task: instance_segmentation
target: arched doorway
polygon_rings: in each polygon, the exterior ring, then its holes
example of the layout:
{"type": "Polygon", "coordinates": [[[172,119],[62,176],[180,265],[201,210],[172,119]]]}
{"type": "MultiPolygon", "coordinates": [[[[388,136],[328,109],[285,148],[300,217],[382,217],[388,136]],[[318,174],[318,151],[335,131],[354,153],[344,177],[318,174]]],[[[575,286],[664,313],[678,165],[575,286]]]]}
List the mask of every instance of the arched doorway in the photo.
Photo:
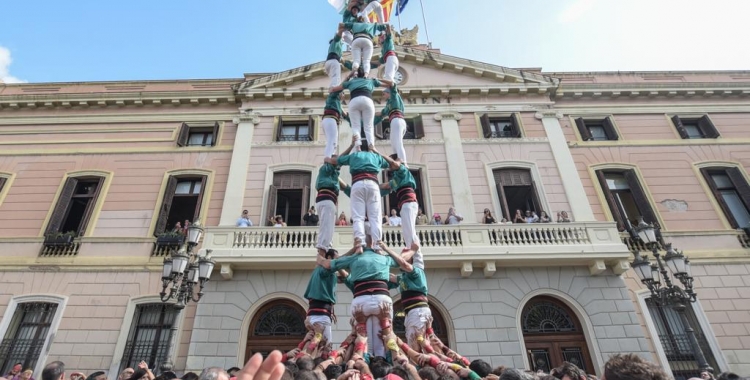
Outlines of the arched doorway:
{"type": "Polygon", "coordinates": [[[552,369],[566,361],[574,364],[588,373],[595,373],[595,371],[580,322],[570,308],[562,302],[552,297],[544,296],[539,296],[531,299],[524,307],[521,318],[521,326],[530,366],[535,371],[540,369],[547,373],[552,369]]]}
{"type": "Polygon", "coordinates": [[[295,302],[289,300],[277,299],[268,302],[261,307],[252,319],[248,332],[247,344],[245,354],[245,362],[254,354],[260,352],[264,357],[274,350],[288,351],[296,347],[306,335],[305,321],[306,315],[305,310],[295,302]]]}
{"type": "MultiPolygon", "coordinates": [[[[448,329],[443,316],[439,310],[430,304],[430,308],[433,318],[433,322],[432,326],[436,336],[448,347],[450,344],[448,333],[448,329]]],[[[404,325],[406,313],[404,311],[400,300],[394,302],[394,317],[393,324],[394,332],[406,343],[405,325],[404,325]]]]}

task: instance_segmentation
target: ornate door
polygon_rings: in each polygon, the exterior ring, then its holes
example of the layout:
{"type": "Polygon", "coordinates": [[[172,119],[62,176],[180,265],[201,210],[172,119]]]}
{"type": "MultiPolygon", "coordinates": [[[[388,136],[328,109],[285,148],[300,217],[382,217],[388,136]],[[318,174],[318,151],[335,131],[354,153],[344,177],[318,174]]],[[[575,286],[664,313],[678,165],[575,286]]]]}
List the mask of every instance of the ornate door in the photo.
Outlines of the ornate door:
{"type": "Polygon", "coordinates": [[[286,352],[294,348],[302,341],[306,334],[305,321],[306,315],[305,310],[293,301],[279,299],[271,301],[262,306],[254,316],[249,329],[245,357],[245,362],[255,353],[260,352],[264,357],[274,350],[279,350],[286,352]]]}

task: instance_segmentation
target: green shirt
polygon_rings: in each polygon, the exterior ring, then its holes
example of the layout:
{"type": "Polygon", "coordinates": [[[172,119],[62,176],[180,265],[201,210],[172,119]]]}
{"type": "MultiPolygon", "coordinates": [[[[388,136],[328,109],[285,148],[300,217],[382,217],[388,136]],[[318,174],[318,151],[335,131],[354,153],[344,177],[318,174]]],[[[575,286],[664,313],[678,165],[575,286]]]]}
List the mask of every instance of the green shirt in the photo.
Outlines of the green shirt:
{"type": "Polygon", "coordinates": [[[406,187],[410,187],[416,190],[417,188],[416,182],[413,176],[408,168],[402,163],[397,170],[393,172],[393,178],[389,182],[391,191],[395,191],[401,188],[406,187]]]}
{"type": "Polygon", "coordinates": [[[340,156],[336,159],[339,166],[350,166],[350,171],[352,175],[360,173],[379,173],[381,169],[390,167],[390,165],[383,157],[378,154],[366,151],[361,151],[359,152],[351,153],[347,155],[340,156]]]}
{"type": "Polygon", "coordinates": [[[324,163],[319,170],[317,179],[316,184],[316,191],[324,188],[329,189],[334,189],[337,194],[340,190],[339,179],[339,169],[338,167],[328,163],[324,163]]]}
{"type": "Polygon", "coordinates": [[[342,87],[350,91],[361,90],[366,90],[370,92],[374,91],[375,88],[381,86],[381,82],[377,79],[363,78],[353,78],[347,81],[346,81],[341,84],[342,87]]]}
{"type": "Polygon", "coordinates": [[[325,106],[324,108],[338,112],[340,117],[343,117],[344,113],[341,104],[341,100],[339,96],[341,92],[329,93],[326,99],[325,106]]]}
{"type": "Polygon", "coordinates": [[[307,288],[304,295],[304,299],[327,302],[335,304],[336,302],[336,290],[337,280],[336,271],[330,270],[317,266],[310,277],[307,288]]]}
{"type": "Polygon", "coordinates": [[[428,291],[426,276],[424,270],[413,266],[413,272],[402,272],[398,277],[399,289],[401,292],[406,291],[416,291],[427,295],[428,291]]]}
{"type": "Polygon", "coordinates": [[[393,42],[392,35],[390,34],[386,34],[385,38],[382,44],[381,51],[381,55],[379,59],[380,63],[385,63],[386,58],[386,54],[391,51],[395,50],[394,44],[393,42]]]}
{"type": "Polygon", "coordinates": [[[385,106],[382,110],[380,116],[376,116],[374,120],[374,124],[376,125],[389,116],[392,111],[398,110],[403,114],[405,111],[403,100],[401,96],[398,92],[396,85],[394,84],[390,89],[390,96],[385,106]]]}
{"type": "Polygon", "coordinates": [[[375,36],[376,32],[380,31],[384,31],[387,27],[383,24],[368,23],[352,22],[345,22],[344,24],[345,28],[351,31],[353,35],[362,34],[367,34],[371,38],[375,36]]]}
{"type": "Polygon", "coordinates": [[[378,253],[369,248],[365,248],[363,253],[361,254],[335,259],[331,261],[331,270],[336,271],[343,269],[350,269],[350,281],[354,283],[367,280],[373,280],[388,281],[390,272],[389,268],[399,266],[390,256],[385,256],[378,253]]]}
{"type": "Polygon", "coordinates": [[[348,7],[347,8],[343,14],[343,23],[353,23],[357,22],[357,17],[356,15],[351,13],[348,7]]]}
{"type": "Polygon", "coordinates": [[[337,54],[339,58],[343,55],[341,36],[340,38],[339,34],[335,35],[329,46],[328,54],[333,53],[337,54]]]}

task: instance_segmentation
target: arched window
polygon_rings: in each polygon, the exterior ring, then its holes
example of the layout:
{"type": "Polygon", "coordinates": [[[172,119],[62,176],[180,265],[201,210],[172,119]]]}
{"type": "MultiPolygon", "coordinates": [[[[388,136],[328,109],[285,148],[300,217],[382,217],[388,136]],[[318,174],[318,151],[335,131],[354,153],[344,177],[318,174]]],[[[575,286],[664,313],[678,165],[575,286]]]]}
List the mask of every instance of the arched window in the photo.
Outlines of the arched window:
{"type": "Polygon", "coordinates": [[[255,353],[260,352],[264,357],[274,350],[288,351],[296,347],[304,338],[307,331],[305,325],[306,314],[304,309],[294,302],[289,300],[278,299],[268,302],[257,311],[250,324],[247,342],[246,361],[255,353]]]}
{"type": "MultiPolygon", "coordinates": [[[[433,322],[432,326],[436,336],[448,347],[450,344],[448,334],[447,326],[443,317],[439,310],[430,305],[430,309],[433,317],[433,322]]],[[[395,302],[394,303],[394,315],[393,326],[394,332],[406,343],[405,325],[404,325],[406,314],[400,300],[395,302]]]]}
{"type": "Polygon", "coordinates": [[[581,325],[574,313],[563,303],[553,297],[539,296],[533,298],[524,306],[521,317],[521,326],[530,365],[533,370],[542,370],[547,373],[552,369],[567,361],[590,373],[594,372],[593,366],[581,325]]]}

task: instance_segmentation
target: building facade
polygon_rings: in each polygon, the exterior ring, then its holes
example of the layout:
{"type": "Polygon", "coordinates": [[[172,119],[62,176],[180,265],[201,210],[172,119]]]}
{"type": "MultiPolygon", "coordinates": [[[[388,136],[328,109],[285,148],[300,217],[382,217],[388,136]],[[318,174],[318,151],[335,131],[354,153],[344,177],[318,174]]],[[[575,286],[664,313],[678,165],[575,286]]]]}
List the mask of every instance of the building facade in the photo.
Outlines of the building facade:
{"type": "MultiPolygon", "coordinates": [[[[640,218],[660,226],[663,238],[690,256],[699,301],[689,310],[703,348],[713,368],[750,374],[750,242],[743,228],[750,219],[750,135],[745,124],[750,118],[750,73],[738,72],[545,73],[538,69],[512,69],[444,55],[434,49],[399,47],[400,79],[409,127],[404,141],[410,169],[419,182],[418,201],[426,215],[443,214],[452,206],[465,218],[460,225],[418,225],[425,257],[436,332],[466,357],[484,358],[495,365],[545,369],[567,359],[597,374],[611,353],[636,352],[683,376],[694,370],[683,327],[670,310],[656,307],[630,268],[633,249],[646,249],[626,232],[640,218]],[[497,219],[515,220],[516,210],[545,212],[553,223],[481,224],[485,208],[497,219]],[[570,222],[555,222],[564,212],[570,222]]],[[[0,291],[0,370],[19,362],[38,369],[48,360],[61,359],[73,370],[116,372],[145,358],[153,367],[167,359],[171,327],[177,326],[176,348],[170,352],[178,370],[236,366],[254,352],[294,347],[304,335],[305,287],[314,264],[316,227],[303,226],[302,217],[315,198],[314,186],[326,139],[319,126],[327,84],[322,62],[279,73],[224,80],[20,84],[0,86],[0,279],[5,286],[0,291]],[[180,240],[174,225],[199,218],[208,227],[200,249],[209,250],[218,264],[202,300],[180,312],[160,301],[162,260],[180,240]],[[254,227],[234,227],[243,209],[248,211],[254,227]],[[269,217],[281,214],[289,226],[281,229],[268,226],[269,217]]],[[[335,313],[343,320],[334,328],[334,340],[344,339],[351,294],[340,285],[335,313]]],[[[336,227],[333,245],[342,250],[352,245],[351,227],[336,227]]],[[[393,247],[402,244],[399,228],[385,228],[384,241],[393,247]]],[[[351,128],[343,122],[339,130],[340,151],[351,142],[351,128]]],[[[378,126],[376,146],[389,147],[387,126],[378,126]]],[[[348,198],[341,196],[338,210],[349,216],[348,198]]],[[[384,213],[396,203],[385,197],[384,213]]]]}

